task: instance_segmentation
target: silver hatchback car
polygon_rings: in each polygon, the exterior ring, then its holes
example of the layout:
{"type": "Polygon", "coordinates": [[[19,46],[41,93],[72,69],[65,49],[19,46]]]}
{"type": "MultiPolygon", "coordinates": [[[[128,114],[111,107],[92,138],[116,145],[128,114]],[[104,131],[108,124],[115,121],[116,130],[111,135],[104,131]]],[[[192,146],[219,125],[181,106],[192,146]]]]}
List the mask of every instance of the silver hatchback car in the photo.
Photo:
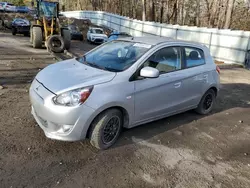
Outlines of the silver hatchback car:
{"type": "Polygon", "coordinates": [[[33,116],[48,138],[67,141],[75,141],[89,138],[92,145],[100,149],[106,149],[115,143],[123,127],[130,128],[189,110],[194,109],[201,114],[207,114],[212,110],[219,88],[219,69],[215,64],[206,46],[193,43],[158,37],[136,37],[134,38],[122,39],[106,43],[90,51],[82,57],[68,60],[53,64],[48,66],[38,73],[30,88],[30,97],[33,116]]]}

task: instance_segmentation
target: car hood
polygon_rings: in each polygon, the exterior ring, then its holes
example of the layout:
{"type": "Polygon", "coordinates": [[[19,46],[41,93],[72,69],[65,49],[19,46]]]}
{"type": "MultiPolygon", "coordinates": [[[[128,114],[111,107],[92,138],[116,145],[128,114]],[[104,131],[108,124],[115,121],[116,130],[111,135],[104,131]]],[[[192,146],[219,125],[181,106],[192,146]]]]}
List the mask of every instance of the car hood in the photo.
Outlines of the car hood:
{"type": "Polygon", "coordinates": [[[52,92],[57,94],[58,93],[64,92],[69,90],[103,83],[111,81],[114,77],[115,77],[116,73],[102,70],[97,68],[94,68],[79,62],[75,59],[71,59],[69,60],[68,60],[53,64],[48,66],[41,71],[40,71],[36,77],[36,79],[52,92]]]}
{"type": "Polygon", "coordinates": [[[107,38],[107,35],[103,34],[93,34],[90,36],[95,37],[107,38]]]}

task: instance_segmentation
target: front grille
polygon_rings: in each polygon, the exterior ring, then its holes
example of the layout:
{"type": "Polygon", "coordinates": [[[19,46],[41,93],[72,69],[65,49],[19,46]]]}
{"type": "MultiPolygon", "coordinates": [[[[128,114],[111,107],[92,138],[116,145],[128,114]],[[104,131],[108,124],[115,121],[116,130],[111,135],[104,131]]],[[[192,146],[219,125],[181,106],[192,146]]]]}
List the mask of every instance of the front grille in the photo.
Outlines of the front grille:
{"type": "Polygon", "coordinates": [[[95,42],[99,43],[103,42],[103,39],[95,39],[95,42]]]}

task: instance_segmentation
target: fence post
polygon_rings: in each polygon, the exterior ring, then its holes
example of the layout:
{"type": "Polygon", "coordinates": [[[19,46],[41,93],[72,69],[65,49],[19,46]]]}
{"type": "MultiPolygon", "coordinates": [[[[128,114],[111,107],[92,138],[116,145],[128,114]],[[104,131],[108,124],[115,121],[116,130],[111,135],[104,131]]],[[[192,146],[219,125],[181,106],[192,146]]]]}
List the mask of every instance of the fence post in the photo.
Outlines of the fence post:
{"type": "Polygon", "coordinates": [[[144,27],[145,25],[143,20],[142,25],[142,29],[141,33],[142,31],[142,36],[144,36],[144,27]]]}
{"type": "Polygon", "coordinates": [[[111,27],[111,15],[109,13],[109,28],[113,29],[111,27]]]}
{"type": "Polygon", "coordinates": [[[120,27],[120,31],[121,33],[122,24],[121,23],[122,21],[120,20],[122,20],[120,16],[119,18],[120,22],[120,26],[119,29],[120,27]]]}
{"type": "Polygon", "coordinates": [[[175,38],[177,41],[178,37],[178,30],[180,29],[176,28],[176,36],[175,38]]]}
{"type": "Polygon", "coordinates": [[[162,26],[161,24],[160,31],[160,37],[162,37],[162,26]]]}
{"type": "Polygon", "coordinates": [[[250,68],[250,59],[247,58],[250,58],[249,54],[248,56],[249,51],[248,53],[249,49],[248,48],[250,44],[250,35],[249,33],[247,45],[245,52],[245,62],[242,63],[244,64],[246,68],[250,68]]]}
{"type": "Polygon", "coordinates": [[[209,50],[211,50],[211,46],[213,33],[212,31],[210,35],[209,46],[209,50]]]}

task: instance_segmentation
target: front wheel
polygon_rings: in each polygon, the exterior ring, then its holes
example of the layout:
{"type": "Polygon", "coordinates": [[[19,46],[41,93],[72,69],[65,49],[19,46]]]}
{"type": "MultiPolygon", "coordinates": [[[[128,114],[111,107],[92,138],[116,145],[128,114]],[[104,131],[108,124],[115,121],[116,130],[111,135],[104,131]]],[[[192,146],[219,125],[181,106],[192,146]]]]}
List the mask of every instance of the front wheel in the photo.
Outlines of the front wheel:
{"type": "Polygon", "coordinates": [[[203,96],[198,106],[195,110],[196,112],[200,114],[205,115],[211,112],[212,109],[214,105],[216,97],[215,95],[215,91],[213,89],[209,89],[203,96]]]}
{"type": "Polygon", "coordinates": [[[12,30],[12,35],[16,35],[17,31],[16,28],[13,27],[12,30]]]}
{"type": "Polygon", "coordinates": [[[123,126],[122,114],[120,110],[116,109],[111,109],[106,111],[105,111],[96,117],[91,126],[90,141],[91,144],[95,147],[103,150],[108,148],[114,144],[118,138],[120,134],[121,130],[123,126]]]}

